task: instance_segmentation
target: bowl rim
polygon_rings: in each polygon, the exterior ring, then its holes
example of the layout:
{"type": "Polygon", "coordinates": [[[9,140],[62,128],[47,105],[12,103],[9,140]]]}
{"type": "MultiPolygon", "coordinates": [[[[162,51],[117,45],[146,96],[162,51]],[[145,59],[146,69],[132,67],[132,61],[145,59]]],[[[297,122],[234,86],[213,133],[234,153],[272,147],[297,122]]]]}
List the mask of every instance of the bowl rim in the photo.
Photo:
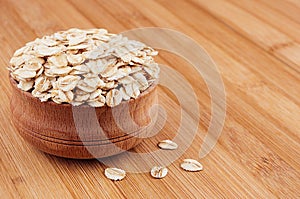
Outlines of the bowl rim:
{"type": "Polygon", "coordinates": [[[154,81],[147,89],[141,92],[139,96],[135,99],[134,98],[130,98],[130,100],[125,100],[127,101],[122,100],[122,102],[116,106],[112,107],[109,107],[109,106],[105,104],[104,106],[100,107],[93,107],[86,104],[77,106],[73,106],[72,104],[68,103],[64,103],[60,104],[56,103],[53,101],[52,100],[44,102],[41,102],[39,98],[33,96],[30,92],[21,90],[21,89],[17,87],[17,81],[9,74],[10,83],[14,88],[27,97],[33,100],[38,100],[38,102],[51,105],[55,105],[63,107],[80,108],[97,108],[95,109],[104,108],[114,108],[119,106],[123,104],[132,103],[138,99],[139,99],[145,96],[150,93],[155,89],[158,84],[159,78],[154,81]]]}

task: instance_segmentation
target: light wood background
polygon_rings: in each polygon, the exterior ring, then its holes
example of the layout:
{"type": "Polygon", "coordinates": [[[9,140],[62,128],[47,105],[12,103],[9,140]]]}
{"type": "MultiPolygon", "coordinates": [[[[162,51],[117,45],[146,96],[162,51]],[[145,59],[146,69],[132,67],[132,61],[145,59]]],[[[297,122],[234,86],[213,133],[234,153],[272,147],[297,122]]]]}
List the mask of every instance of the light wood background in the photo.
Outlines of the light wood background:
{"type": "MultiPolygon", "coordinates": [[[[0,43],[1,47],[0,62],[0,97],[1,102],[0,117],[0,198],[218,198],[300,198],[300,44],[300,0],[189,0],[185,1],[149,0],[136,1],[132,0],[111,1],[89,0],[0,0],[0,43]],[[106,167],[96,160],[83,161],[59,158],[42,153],[25,143],[12,125],[9,106],[11,91],[6,67],[10,58],[15,50],[36,37],[73,27],[84,28],[103,27],[112,32],[118,33],[129,29],[149,26],[171,28],[182,32],[194,39],[208,51],[218,66],[225,84],[227,99],[227,115],[224,128],[218,143],[210,154],[200,161],[204,166],[204,171],[196,173],[183,172],[178,166],[183,158],[196,158],[210,121],[210,97],[205,83],[184,60],[165,52],[161,53],[157,61],[172,66],[182,73],[192,84],[197,93],[201,117],[199,131],[191,147],[179,159],[169,166],[169,175],[161,180],[152,179],[148,173],[138,174],[129,173],[123,181],[113,182],[104,177],[103,172],[106,167]]],[[[159,88],[161,105],[166,107],[168,118],[167,123],[162,132],[137,147],[135,152],[148,152],[156,149],[157,140],[174,137],[179,120],[176,99],[167,89],[159,88]]],[[[122,155],[113,158],[122,160],[122,155]]]]}

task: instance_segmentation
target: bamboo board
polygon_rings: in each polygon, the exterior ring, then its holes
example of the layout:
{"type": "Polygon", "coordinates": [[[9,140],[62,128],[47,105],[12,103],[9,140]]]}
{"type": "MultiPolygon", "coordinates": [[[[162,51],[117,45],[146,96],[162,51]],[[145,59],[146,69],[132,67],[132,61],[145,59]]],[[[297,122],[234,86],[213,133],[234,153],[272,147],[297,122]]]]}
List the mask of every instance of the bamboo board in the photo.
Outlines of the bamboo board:
{"type": "MultiPolygon", "coordinates": [[[[300,49],[299,45],[300,5],[296,0],[277,1],[257,0],[253,1],[241,0],[202,0],[174,1],[160,0],[152,1],[114,0],[110,1],[92,0],[62,0],[58,1],[44,0],[1,0],[0,5],[0,43],[2,48],[0,58],[0,87],[1,91],[0,128],[0,198],[155,198],[246,198],[276,198],[281,197],[296,198],[300,196],[300,69],[300,49]],[[182,32],[191,37],[207,50],[218,66],[224,82],[227,96],[227,116],[222,134],[212,152],[200,161],[204,166],[204,170],[196,173],[185,172],[178,166],[184,158],[196,158],[211,120],[211,107],[210,96],[204,80],[194,72],[187,62],[169,53],[162,52],[156,61],[171,66],[183,74],[192,85],[196,93],[201,116],[198,133],[189,149],[177,160],[170,165],[168,176],[161,180],[154,179],[147,173],[137,174],[129,173],[123,181],[113,182],[105,178],[103,172],[106,166],[96,160],[75,160],[59,158],[42,153],[24,142],[12,124],[9,106],[11,91],[6,67],[10,58],[15,50],[34,38],[72,27],[85,28],[104,27],[113,32],[118,33],[130,29],[149,26],[171,28],[182,32]]],[[[166,109],[168,115],[167,122],[159,135],[151,138],[135,148],[134,152],[148,152],[156,149],[156,143],[160,140],[174,137],[180,121],[176,98],[165,89],[161,87],[159,91],[160,102],[166,109]]],[[[112,157],[121,161],[125,157],[121,155],[112,157]]]]}

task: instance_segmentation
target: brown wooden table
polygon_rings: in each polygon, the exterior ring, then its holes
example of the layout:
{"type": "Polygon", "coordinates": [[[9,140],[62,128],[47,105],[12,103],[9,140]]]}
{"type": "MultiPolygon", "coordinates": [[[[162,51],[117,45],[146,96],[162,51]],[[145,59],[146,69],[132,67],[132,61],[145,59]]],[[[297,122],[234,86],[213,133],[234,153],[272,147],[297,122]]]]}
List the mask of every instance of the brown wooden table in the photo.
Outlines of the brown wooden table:
{"type": "MultiPolygon", "coordinates": [[[[186,1],[148,0],[137,1],[129,0],[115,1],[77,0],[0,0],[0,42],[1,48],[0,63],[0,98],[1,102],[0,117],[0,198],[156,198],[278,198],[300,198],[300,40],[300,1],[296,0],[190,0],[186,1]],[[187,62],[167,52],[161,52],[157,61],[171,66],[181,72],[192,84],[197,94],[201,117],[198,133],[189,149],[177,160],[169,166],[169,174],[162,180],[153,179],[148,173],[137,174],[129,173],[123,181],[113,182],[105,178],[103,172],[106,166],[96,160],[74,160],[59,158],[42,153],[24,142],[11,123],[9,104],[11,92],[6,67],[14,51],[29,41],[41,36],[72,27],[84,28],[103,27],[116,33],[135,28],[151,26],[175,29],[191,37],[206,49],[218,66],[224,82],[227,96],[227,114],[224,129],[218,142],[211,153],[199,161],[205,166],[203,171],[195,173],[184,172],[178,165],[185,158],[198,158],[198,152],[208,127],[211,117],[211,107],[210,96],[204,80],[195,75],[187,62]]],[[[167,122],[161,133],[138,146],[134,151],[139,152],[148,152],[156,149],[156,144],[159,140],[173,137],[178,126],[178,110],[169,108],[167,122]]],[[[176,98],[164,88],[160,88],[161,103],[171,107],[170,103],[176,104],[176,98]]],[[[122,160],[121,155],[113,158],[122,160]]]]}

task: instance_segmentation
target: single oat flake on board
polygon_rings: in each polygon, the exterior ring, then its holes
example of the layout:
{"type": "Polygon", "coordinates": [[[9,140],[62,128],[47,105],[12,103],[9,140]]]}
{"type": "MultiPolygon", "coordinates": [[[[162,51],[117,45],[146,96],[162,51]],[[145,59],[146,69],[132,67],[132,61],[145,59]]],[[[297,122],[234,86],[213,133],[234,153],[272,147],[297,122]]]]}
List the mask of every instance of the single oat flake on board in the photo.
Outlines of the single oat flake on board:
{"type": "Polygon", "coordinates": [[[184,159],[180,166],[181,166],[181,168],[187,171],[199,171],[203,170],[203,168],[202,164],[197,161],[198,160],[190,159],[184,159]]]}
{"type": "Polygon", "coordinates": [[[163,178],[167,175],[168,171],[169,170],[165,167],[159,166],[155,166],[151,169],[150,173],[153,178],[155,178],[159,179],[163,178]]]}
{"type": "Polygon", "coordinates": [[[112,180],[116,180],[115,181],[124,179],[126,175],[126,172],[124,170],[116,168],[106,168],[104,173],[107,178],[112,180]]]}
{"type": "Polygon", "coordinates": [[[158,147],[160,147],[162,149],[169,150],[173,150],[178,148],[178,145],[174,142],[170,140],[163,140],[158,143],[158,147]]]}
{"type": "Polygon", "coordinates": [[[158,78],[160,70],[158,65],[153,58],[158,52],[141,42],[128,39],[119,34],[113,34],[104,29],[92,29],[84,30],[74,28],[67,30],[54,33],[54,34],[35,39],[16,51],[10,61],[10,76],[18,83],[18,88],[26,92],[30,92],[33,96],[38,98],[43,102],[50,100],[58,104],[67,103],[77,106],[85,104],[94,107],[101,107],[106,105],[112,107],[119,105],[124,100],[136,99],[139,95],[153,84],[158,78]]]}

